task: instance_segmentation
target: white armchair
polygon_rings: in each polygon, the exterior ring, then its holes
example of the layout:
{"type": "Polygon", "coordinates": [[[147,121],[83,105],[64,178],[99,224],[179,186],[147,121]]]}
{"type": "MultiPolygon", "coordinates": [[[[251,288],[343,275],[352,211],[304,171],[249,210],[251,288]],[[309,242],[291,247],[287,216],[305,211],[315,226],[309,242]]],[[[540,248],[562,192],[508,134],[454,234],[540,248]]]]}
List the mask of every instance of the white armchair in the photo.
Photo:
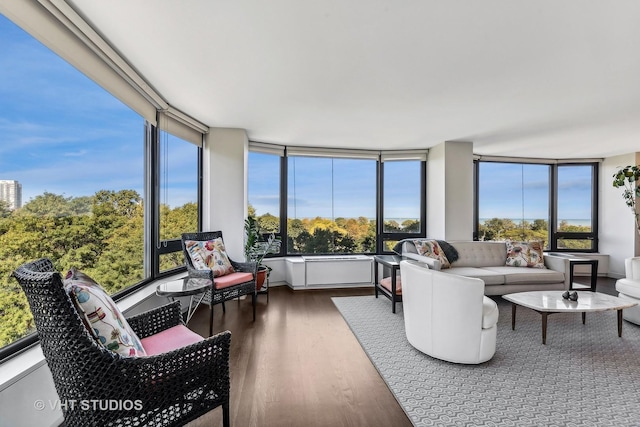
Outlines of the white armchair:
{"type": "Polygon", "coordinates": [[[484,283],[481,279],[464,277],[428,269],[409,261],[401,261],[400,266],[403,291],[403,312],[407,339],[417,349],[430,356],[454,363],[469,364],[477,364],[490,360],[495,353],[496,345],[498,310],[496,302],[484,295],[484,283]]]}
{"type": "MultiPolygon", "coordinates": [[[[619,293],[618,297],[640,304],[640,257],[634,257],[625,259],[625,278],[617,280],[615,288],[619,293]]],[[[623,318],[630,322],[640,325],[640,305],[623,310],[623,318]]]]}

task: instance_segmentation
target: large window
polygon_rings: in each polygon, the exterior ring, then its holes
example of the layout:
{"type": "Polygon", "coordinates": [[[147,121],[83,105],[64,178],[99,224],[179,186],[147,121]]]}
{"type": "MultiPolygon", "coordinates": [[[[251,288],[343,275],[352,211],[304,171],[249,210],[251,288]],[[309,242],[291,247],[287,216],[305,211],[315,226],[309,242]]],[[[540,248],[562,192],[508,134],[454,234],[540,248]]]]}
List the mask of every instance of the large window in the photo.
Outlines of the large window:
{"type": "Polygon", "coordinates": [[[369,159],[339,158],[292,156],[288,158],[288,215],[287,226],[288,236],[287,253],[319,254],[342,253],[360,253],[375,252],[376,180],[377,161],[369,159]]]}
{"type": "Polygon", "coordinates": [[[198,232],[198,191],[199,159],[197,146],[165,131],[160,131],[159,144],[159,219],[160,223],[159,232],[158,250],[160,259],[159,268],[161,272],[184,266],[184,260],[180,240],[182,232],[198,232]]]}
{"type": "Polygon", "coordinates": [[[476,235],[478,240],[527,240],[536,239],[545,240],[545,249],[557,251],[597,251],[597,192],[597,163],[569,164],[543,164],[478,161],[476,169],[477,190],[476,235]]]}
{"type": "Polygon", "coordinates": [[[0,200],[0,358],[6,357],[36,341],[32,316],[24,294],[10,273],[21,264],[42,257],[51,258],[56,269],[64,274],[71,266],[80,269],[101,284],[116,300],[166,273],[161,272],[184,268],[179,239],[181,233],[199,230],[200,163],[199,132],[167,121],[160,124],[190,138],[188,142],[168,132],[159,132],[155,126],[0,15],[0,76],[0,180],[11,186],[10,191],[0,192],[8,200],[0,200]]]}
{"type": "Polygon", "coordinates": [[[402,239],[425,235],[426,226],[425,222],[424,189],[425,175],[424,160],[387,160],[382,163],[383,190],[382,195],[382,229],[383,251],[391,251],[395,244],[402,239]]]}
{"type": "Polygon", "coordinates": [[[115,293],[145,279],[143,214],[144,178],[144,119],[0,15],[0,38],[3,49],[0,58],[0,179],[18,181],[21,185],[23,205],[11,210],[0,207],[0,347],[10,344],[33,331],[34,325],[26,299],[17,282],[10,277],[12,271],[22,263],[42,257],[49,257],[59,271],[64,272],[74,265],[102,284],[108,292],[115,293]]]}
{"type": "Polygon", "coordinates": [[[256,218],[262,232],[280,234],[280,204],[281,200],[280,196],[281,180],[281,156],[275,154],[271,154],[255,152],[249,152],[248,183],[248,215],[256,218]]]}
{"type": "Polygon", "coordinates": [[[256,218],[263,233],[277,233],[283,242],[280,255],[291,254],[338,254],[390,252],[397,241],[406,238],[424,236],[426,232],[425,186],[426,170],[426,152],[378,152],[351,150],[308,148],[289,148],[268,144],[251,142],[248,163],[248,185],[249,215],[256,218]]]}

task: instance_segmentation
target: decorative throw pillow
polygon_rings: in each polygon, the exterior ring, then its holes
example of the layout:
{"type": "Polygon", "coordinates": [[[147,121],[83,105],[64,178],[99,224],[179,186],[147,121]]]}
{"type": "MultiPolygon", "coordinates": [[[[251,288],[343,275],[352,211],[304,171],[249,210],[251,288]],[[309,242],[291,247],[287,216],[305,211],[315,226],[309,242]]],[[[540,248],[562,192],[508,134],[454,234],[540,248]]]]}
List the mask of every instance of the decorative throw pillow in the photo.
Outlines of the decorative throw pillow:
{"type": "Polygon", "coordinates": [[[424,256],[436,259],[441,263],[441,268],[449,268],[451,267],[450,263],[442,249],[439,244],[436,240],[413,240],[418,254],[424,256]]]}
{"type": "Polygon", "coordinates": [[[537,268],[545,268],[543,257],[543,253],[544,241],[517,242],[506,240],[507,253],[506,266],[537,268]]]}
{"type": "Polygon", "coordinates": [[[199,241],[185,240],[185,246],[195,268],[200,270],[209,269],[213,270],[214,278],[235,272],[227,254],[221,237],[216,239],[205,241],[199,241]]]}
{"type": "Polygon", "coordinates": [[[139,339],[126,320],[114,302],[99,284],[87,275],[71,267],[64,280],[65,289],[70,296],[79,314],[88,330],[98,343],[106,348],[123,356],[145,356],[146,354],[139,339]]]}

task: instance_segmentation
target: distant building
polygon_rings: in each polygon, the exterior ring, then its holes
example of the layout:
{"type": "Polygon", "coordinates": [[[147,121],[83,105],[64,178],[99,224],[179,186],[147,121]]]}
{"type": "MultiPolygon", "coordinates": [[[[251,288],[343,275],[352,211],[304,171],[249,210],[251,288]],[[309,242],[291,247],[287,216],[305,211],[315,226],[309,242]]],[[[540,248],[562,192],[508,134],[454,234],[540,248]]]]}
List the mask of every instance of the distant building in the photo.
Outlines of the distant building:
{"type": "Polygon", "coordinates": [[[20,208],[22,205],[22,185],[18,181],[12,180],[0,180],[0,200],[7,202],[9,209],[14,210],[20,208]]]}

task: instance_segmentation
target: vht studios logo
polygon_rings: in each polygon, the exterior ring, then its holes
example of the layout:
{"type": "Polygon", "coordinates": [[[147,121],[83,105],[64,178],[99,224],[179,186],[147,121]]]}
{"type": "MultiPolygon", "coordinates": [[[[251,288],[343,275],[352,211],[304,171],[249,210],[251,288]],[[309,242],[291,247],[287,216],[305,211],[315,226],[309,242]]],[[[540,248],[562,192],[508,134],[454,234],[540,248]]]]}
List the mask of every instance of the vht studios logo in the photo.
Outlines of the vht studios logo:
{"type": "Polygon", "coordinates": [[[46,409],[57,410],[61,410],[63,409],[69,411],[77,410],[86,411],[142,411],[143,405],[141,400],[117,400],[113,399],[105,400],[94,399],[88,400],[77,400],[71,399],[69,400],[38,400],[34,401],[34,408],[39,411],[46,409]]]}

